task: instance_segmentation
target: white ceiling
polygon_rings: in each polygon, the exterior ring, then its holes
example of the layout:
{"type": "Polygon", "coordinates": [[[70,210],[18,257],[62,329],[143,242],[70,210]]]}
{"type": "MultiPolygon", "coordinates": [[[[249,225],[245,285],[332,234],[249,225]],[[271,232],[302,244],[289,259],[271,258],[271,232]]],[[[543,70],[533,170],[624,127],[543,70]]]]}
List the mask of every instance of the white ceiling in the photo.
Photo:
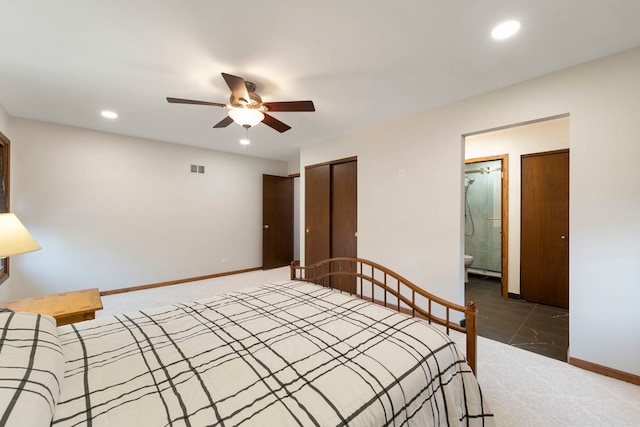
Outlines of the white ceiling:
{"type": "Polygon", "coordinates": [[[65,1],[0,0],[0,103],[9,115],[237,153],[248,153],[238,142],[245,132],[237,123],[223,129],[211,128],[227,114],[222,108],[166,103],[166,96],[227,103],[230,91],[219,73],[226,72],[254,82],[264,101],[314,100],[316,112],[279,112],[272,115],[293,127],[283,135],[262,124],[251,129],[249,155],[286,160],[297,157],[299,147],[505,86],[640,45],[640,0],[405,0],[326,0],[312,3],[298,0],[151,0],[65,1]],[[522,22],[522,29],[512,40],[495,42],[489,34],[495,24],[514,17],[522,22]],[[104,108],[116,111],[120,118],[110,121],[99,115],[104,108]]]}

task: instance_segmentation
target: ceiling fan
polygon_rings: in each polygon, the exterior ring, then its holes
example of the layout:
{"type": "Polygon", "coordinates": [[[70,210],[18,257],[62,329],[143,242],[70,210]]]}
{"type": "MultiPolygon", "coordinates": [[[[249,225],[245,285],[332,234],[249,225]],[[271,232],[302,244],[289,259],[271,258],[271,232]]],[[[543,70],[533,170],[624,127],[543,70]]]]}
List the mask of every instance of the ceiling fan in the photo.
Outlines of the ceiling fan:
{"type": "Polygon", "coordinates": [[[256,88],[255,84],[233,75],[221,73],[231,91],[231,95],[228,104],[167,97],[168,103],[193,104],[197,105],[218,106],[229,110],[228,116],[212,127],[217,128],[226,127],[234,121],[247,129],[261,122],[282,133],[292,128],[290,126],[271,116],[268,112],[314,112],[315,108],[312,101],[263,102],[261,97],[255,92],[256,88]]]}

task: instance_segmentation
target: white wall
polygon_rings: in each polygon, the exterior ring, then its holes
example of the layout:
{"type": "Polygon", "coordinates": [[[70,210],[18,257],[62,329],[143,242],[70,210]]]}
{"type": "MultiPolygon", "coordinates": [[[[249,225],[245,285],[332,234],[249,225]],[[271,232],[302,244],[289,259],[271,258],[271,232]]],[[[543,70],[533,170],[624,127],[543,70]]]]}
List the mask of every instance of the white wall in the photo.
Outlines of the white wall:
{"type": "Polygon", "coordinates": [[[0,132],[2,132],[5,136],[9,137],[9,116],[3,106],[0,103],[0,132]]]}
{"type": "Polygon", "coordinates": [[[261,266],[262,212],[262,174],[287,175],[287,163],[129,137],[22,119],[11,118],[12,141],[11,190],[13,209],[44,249],[13,258],[11,274],[13,298],[95,287],[106,290],[181,279],[261,266]],[[205,174],[190,173],[190,164],[205,165],[205,174]]]}
{"type": "Polygon", "coordinates": [[[635,165],[640,157],[640,127],[637,119],[640,108],[640,47],[623,53],[413,116],[301,149],[302,197],[304,201],[304,166],[347,156],[358,156],[358,191],[359,255],[387,265],[432,291],[454,301],[462,302],[463,294],[463,135],[512,124],[570,113],[570,352],[572,357],[640,375],[640,311],[636,308],[640,295],[638,260],[640,256],[640,184],[635,165]],[[404,169],[406,179],[399,180],[398,169],[404,169]]]}
{"type": "Polygon", "coordinates": [[[300,173],[300,161],[299,157],[295,157],[297,158],[288,161],[288,175],[292,175],[300,173]]]}
{"type": "Polygon", "coordinates": [[[569,148],[570,137],[569,132],[569,117],[565,117],[557,119],[544,121],[465,137],[465,159],[470,159],[498,155],[508,154],[508,223],[509,227],[508,234],[508,292],[520,295],[520,212],[521,190],[521,156],[527,154],[569,148]]]}
{"type": "MultiPolygon", "coordinates": [[[[424,123],[419,116],[413,116],[389,124],[368,129],[324,143],[307,146],[301,150],[301,171],[305,166],[332,160],[358,156],[358,256],[383,264],[424,288],[452,301],[463,303],[463,281],[460,252],[460,200],[456,194],[462,178],[461,165],[463,161],[461,134],[455,144],[430,144],[429,140],[442,140],[447,137],[424,123]],[[447,189],[446,182],[456,182],[456,189],[452,192],[447,189]],[[452,168],[450,162],[441,160],[453,158],[459,166],[452,168]],[[404,174],[404,180],[400,176],[400,169],[404,174]],[[425,132],[432,132],[432,139],[425,132]]],[[[304,200],[305,176],[301,173],[301,200],[304,200]]],[[[304,258],[304,242],[301,242],[301,257],[304,258]]]]}

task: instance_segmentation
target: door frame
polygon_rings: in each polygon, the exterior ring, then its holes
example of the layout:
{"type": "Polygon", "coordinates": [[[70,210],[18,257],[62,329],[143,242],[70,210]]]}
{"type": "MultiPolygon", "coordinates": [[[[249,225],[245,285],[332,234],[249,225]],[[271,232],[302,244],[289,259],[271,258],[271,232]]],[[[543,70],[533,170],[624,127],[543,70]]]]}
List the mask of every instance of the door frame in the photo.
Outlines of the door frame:
{"type": "Polygon", "coordinates": [[[465,165],[482,162],[499,160],[501,163],[502,174],[501,179],[501,237],[501,294],[504,299],[508,298],[508,248],[508,228],[509,223],[508,194],[509,183],[508,164],[508,154],[502,154],[475,158],[465,159],[465,165]]]}

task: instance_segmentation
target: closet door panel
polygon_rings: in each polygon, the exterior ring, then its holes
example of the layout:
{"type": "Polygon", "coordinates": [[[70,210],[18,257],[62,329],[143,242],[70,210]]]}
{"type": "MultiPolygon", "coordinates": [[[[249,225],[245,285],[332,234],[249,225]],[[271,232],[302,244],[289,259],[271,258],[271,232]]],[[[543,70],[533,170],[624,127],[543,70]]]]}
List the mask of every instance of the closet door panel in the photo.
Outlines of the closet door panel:
{"type": "MultiPolygon", "coordinates": [[[[331,191],[332,196],[331,205],[331,257],[357,257],[357,251],[357,161],[349,161],[332,165],[331,191]]],[[[331,284],[335,287],[355,294],[356,284],[356,276],[347,279],[343,278],[333,278],[342,282],[331,284]]],[[[355,271],[356,267],[355,262],[348,266],[343,263],[341,267],[355,271]]],[[[331,268],[341,268],[336,265],[331,268]]]]}
{"type": "Polygon", "coordinates": [[[308,167],[305,170],[305,265],[310,265],[330,257],[331,253],[331,217],[330,213],[331,201],[331,166],[327,164],[322,166],[308,167]]]}
{"type": "Polygon", "coordinates": [[[353,257],[357,256],[357,241],[356,237],[357,227],[357,161],[350,161],[352,162],[341,163],[333,165],[332,172],[332,187],[331,232],[332,236],[331,243],[331,257],[340,257],[344,256],[353,257]]]}

